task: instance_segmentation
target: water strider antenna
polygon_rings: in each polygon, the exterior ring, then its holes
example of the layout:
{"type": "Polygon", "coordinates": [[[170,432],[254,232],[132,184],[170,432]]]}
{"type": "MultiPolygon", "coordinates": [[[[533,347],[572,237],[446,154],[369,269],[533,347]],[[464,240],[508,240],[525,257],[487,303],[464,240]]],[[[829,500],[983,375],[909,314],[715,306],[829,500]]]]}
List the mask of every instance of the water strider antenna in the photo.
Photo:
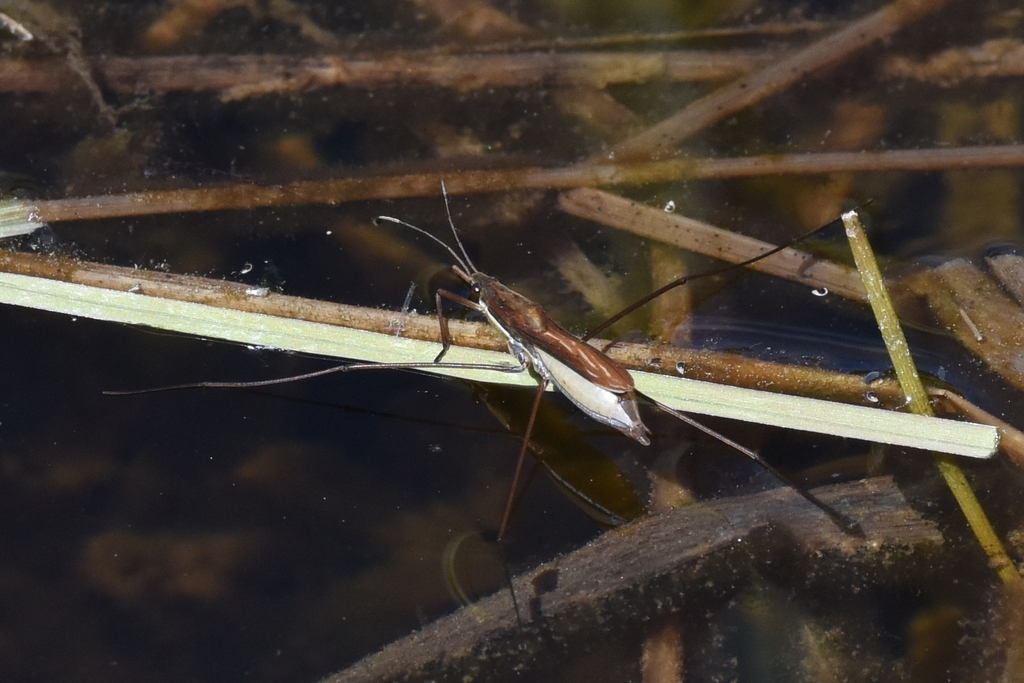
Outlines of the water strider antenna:
{"type": "Polygon", "coordinates": [[[472,261],[459,236],[454,224],[450,208],[449,196],[443,179],[441,185],[447,216],[456,244],[461,252],[461,256],[449,245],[439,238],[424,229],[397,218],[382,215],[375,218],[374,223],[379,225],[379,221],[387,221],[413,230],[425,236],[441,246],[452,256],[456,264],[467,276],[480,272],[472,261]]]}
{"type": "Polygon", "coordinates": [[[465,262],[473,269],[469,272],[475,273],[480,272],[470,258],[467,251],[462,243],[454,224],[450,207],[449,195],[446,188],[445,182],[441,179],[441,185],[448,221],[450,226],[455,240],[465,259],[465,262]]]}

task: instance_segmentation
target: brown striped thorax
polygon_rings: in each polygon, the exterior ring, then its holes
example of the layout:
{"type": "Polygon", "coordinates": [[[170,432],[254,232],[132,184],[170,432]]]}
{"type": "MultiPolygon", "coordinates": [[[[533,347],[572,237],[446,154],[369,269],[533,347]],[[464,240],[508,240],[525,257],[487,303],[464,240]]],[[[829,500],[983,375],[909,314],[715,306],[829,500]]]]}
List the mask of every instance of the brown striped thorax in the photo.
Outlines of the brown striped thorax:
{"type": "Polygon", "coordinates": [[[458,266],[453,266],[455,273],[467,283],[478,297],[478,308],[507,339],[510,351],[521,363],[529,363],[543,380],[550,382],[585,413],[594,419],[617,429],[645,445],[650,444],[649,431],[640,419],[633,380],[627,371],[599,350],[577,338],[549,317],[541,306],[503,285],[494,278],[478,271],[469,273],[458,266]]]}

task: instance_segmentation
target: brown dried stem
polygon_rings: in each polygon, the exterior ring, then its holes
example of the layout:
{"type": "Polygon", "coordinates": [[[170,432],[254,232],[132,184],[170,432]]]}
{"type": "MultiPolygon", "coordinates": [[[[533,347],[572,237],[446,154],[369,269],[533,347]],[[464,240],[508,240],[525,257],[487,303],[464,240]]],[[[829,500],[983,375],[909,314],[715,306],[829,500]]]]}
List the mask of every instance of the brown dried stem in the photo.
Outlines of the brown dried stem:
{"type": "Polygon", "coordinates": [[[882,69],[882,76],[891,79],[914,79],[936,84],[945,87],[951,87],[970,79],[1001,77],[1019,77],[1024,75],[1024,43],[1014,39],[994,39],[973,47],[961,47],[948,49],[921,60],[903,56],[895,56],[886,61],[882,69]]]}
{"type": "MultiPolygon", "coordinates": [[[[638,203],[610,193],[588,189],[580,189],[563,193],[559,199],[559,208],[575,216],[591,220],[650,239],[689,250],[731,263],[747,261],[773,249],[774,245],[728,231],[697,220],[638,203]]],[[[791,248],[750,265],[753,269],[814,287],[824,287],[841,296],[860,301],[866,300],[863,286],[855,269],[818,258],[808,253],[791,248]]]]}
{"type": "Polygon", "coordinates": [[[727,159],[678,160],[631,164],[598,164],[556,168],[535,167],[491,170],[470,170],[387,175],[370,175],[322,181],[297,182],[279,186],[237,185],[196,189],[160,190],[36,202],[41,218],[47,222],[109,218],[159,214],[317,204],[335,205],[343,202],[437,196],[443,179],[452,195],[498,192],[523,189],[566,189],[596,186],[640,185],[653,182],[776,175],[909,170],[917,171],[1024,166],[1024,145],[992,146],[874,152],[805,154],[727,159]]]}
{"type": "MultiPolygon", "coordinates": [[[[764,51],[734,51],[719,53],[703,51],[680,51],[649,53],[528,53],[508,55],[445,55],[430,51],[359,57],[328,56],[298,57],[282,55],[196,55],[135,58],[114,57],[94,62],[94,70],[106,89],[122,94],[179,92],[223,91],[226,99],[280,93],[342,87],[368,89],[387,87],[429,86],[467,91],[496,87],[528,87],[540,85],[604,87],[609,84],[642,83],[653,81],[688,82],[718,81],[736,78],[769,61],[774,55],[764,51]]],[[[64,64],[56,61],[0,60],[0,92],[28,92],[63,93],[76,83],[64,64]]]]}

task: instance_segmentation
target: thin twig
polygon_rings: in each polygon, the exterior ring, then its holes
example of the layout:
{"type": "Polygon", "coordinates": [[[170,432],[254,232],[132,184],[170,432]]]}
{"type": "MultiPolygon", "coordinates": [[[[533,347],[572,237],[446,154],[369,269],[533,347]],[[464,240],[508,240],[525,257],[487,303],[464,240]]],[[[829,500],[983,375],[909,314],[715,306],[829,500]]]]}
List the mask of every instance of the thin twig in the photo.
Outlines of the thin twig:
{"type": "MultiPolygon", "coordinates": [[[[471,46],[473,52],[496,52],[507,53],[523,51],[581,50],[639,44],[649,44],[720,38],[733,38],[757,36],[785,36],[801,33],[814,33],[832,27],[825,22],[807,20],[789,23],[785,22],[769,22],[761,24],[719,27],[658,33],[630,33],[594,36],[568,37],[555,37],[542,39],[513,41],[471,46]]],[[[460,49],[456,46],[448,49],[460,49]]]]}
{"type": "Polygon", "coordinates": [[[640,185],[653,182],[778,175],[910,170],[921,171],[1024,166],[1024,145],[1007,145],[875,152],[806,154],[730,159],[697,159],[628,164],[602,164],[556,168],[533,167],[490,170],[439,171],[410,174],[370,175],[321,181],[297,182],[279,186],[233,185],[195,189],[145,191],[116,195],[82,197],[35,202],[45,223],[160,214],[318,204],[334,205],[354,201],[440,196],[440,184],[443,179],[452,195],[500,192],[523,189],[567,189],[598,186],[640,185]]]}

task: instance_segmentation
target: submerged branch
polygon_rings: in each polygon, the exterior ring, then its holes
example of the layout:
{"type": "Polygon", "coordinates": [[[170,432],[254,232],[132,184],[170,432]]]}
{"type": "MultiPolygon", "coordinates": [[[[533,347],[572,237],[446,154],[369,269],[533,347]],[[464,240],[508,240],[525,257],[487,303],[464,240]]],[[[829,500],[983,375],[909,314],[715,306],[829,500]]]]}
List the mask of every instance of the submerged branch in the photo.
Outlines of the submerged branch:
{"type": "MultiPolygon", "coordinates": [[[[590,85],[601,88],[614,84],[639,84],[654,81],[681,82],[723,81],[740,77],[779,57],[768,51],[739,50],[722,52],[678,50],[662,52],[600,53],[542,53],[447,55],[429,51],[346,57],[338,56],[296,57],[284,55],[196,55],[149,57],[113,57],[94,61],[94,71],[107,90],[123,94],[213,91],[222,91],[226,99],[342,87],[364,89],[417,86],[449,88],[465,92],[487,88],[590,85]]],[[[61,93],[76,84],[72,74],[58,61],[0,60],[0,92],[28,92],[61,93]]]]}
{"type": "MultiPolygon", "coordinates": [[[[390,645],[321,683],[344,683],[362,681],[456,680],[486,665],[488,680],[503,680],[562,656],[612,622],[617,628],[639,631],[654,616],[693,609],[704,610],[737,594],[760,572],[776,576],[772,566],[784,554],[789,568],[796,553],[806,565],[815,565],[800,575],[830,577],[858,572],[891,571],[893,562],[925,567],[943,540],[937,528],[910,508],[889,477],[817,489],[814,494],[860,522],[868,537],[853,539],[790,489],[782,488],[746,497],[724,499],[673,509],[605,534],[584,547],[517,577],[512,583],[520,601],[529,604],[528,623],[517,625],[508,590],[503,590],[390,645]]],[[[790,575],[779,580],[804,584],[790,575]]]]}
{"type": "MultiPolygon", "coordinates": [[[[694,134],[783,90],[814,73],[842,62],[867,46],[893,34],[913,22],[947,4],[950,0],[896,0],[890,4],[781,60],[774,62],[758,72],[734,82],[690,104],[663,121],[613,147],[611,151],[617,159],[626,159],[670,155],[676,146],[694,134]]],[[[609,153],[601,153],[597,158],[606,158],[609,153]]]]}

